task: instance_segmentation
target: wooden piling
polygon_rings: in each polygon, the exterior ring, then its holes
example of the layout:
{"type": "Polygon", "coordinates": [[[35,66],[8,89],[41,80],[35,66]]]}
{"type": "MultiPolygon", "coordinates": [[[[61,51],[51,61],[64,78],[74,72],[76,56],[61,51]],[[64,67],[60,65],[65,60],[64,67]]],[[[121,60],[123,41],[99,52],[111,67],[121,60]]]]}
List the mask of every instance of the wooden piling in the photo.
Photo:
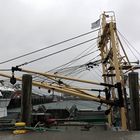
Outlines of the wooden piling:
{"type": "Polygon", "coordinates": [[[31,118],[32,106],[31,102],[32,86],[32,76],[27,74],[24,74],[22,77],[22,90],[21,105],[21,121],[26,123],[27,126],[30,126],[31,124],[31,118]]]}
{"type": "Polygon", "coordinates": [[[139,99],[139,81],[138,72],[131,72],[128,74],[129,78],[129,84],[130,100],[130,107],[131,123],[131,130],[140,130],[140,114],[139,99]]]}

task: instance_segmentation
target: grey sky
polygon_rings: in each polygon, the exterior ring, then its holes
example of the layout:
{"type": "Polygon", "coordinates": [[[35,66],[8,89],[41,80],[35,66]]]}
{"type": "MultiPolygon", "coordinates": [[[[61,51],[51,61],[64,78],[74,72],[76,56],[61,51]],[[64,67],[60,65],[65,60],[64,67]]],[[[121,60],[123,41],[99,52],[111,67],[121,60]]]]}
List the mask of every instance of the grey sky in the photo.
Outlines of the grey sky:
{"type": "MultiPolygon", "coordinates": [[[[117,22],[117,26],[120,32],[132,43],[135,48],[139,51],[140,42],[139,38],[140,34],[140,27],[139,29],[140,22],[139,18],[140,8],[140,2],[133,0],[95,0],[34,0],[0,0],[0,49],[1,47],[0,56],[0,61],[3,61],[9,58],[13,58],[14,57],[52,44],[72,37],[76,35],[90,31],[91,23],[97,20],[103,11],[115,11],[117,22]]],[[[33,69],[45,71],[69,61],[81,52],[85,46],[77,49],[73,51],[69,51],[65,54],[63,53],[54,57],[40,61],[26,66],[26,68],[33,68],[33,69]]],[[[57,48],[48,51],[44,51],[32,56],[28,57],[15,61],[6,64],[0,65],[0,68],[9,68],[18,64],[20,64],[35,58],[45,55],[50,52],[57,50],[57,48]]],[[[92,44],[88,44],[89,47],[92,44]]],[[[129,56],[133,56],[130,53],[129,56]]]]}

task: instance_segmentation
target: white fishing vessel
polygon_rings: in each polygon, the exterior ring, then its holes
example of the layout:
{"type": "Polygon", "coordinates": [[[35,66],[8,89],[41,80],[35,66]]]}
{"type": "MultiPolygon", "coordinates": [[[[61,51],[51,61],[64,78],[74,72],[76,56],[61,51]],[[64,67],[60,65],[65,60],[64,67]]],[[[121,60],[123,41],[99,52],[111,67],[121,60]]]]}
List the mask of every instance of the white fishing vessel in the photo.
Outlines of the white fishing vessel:
{"type": "Polygon", "coordinates": [[[9,105],[11,98],[10,100],[10,95],[9,97],[4,95],[3,93],[6,92],[13,92],[14,90],[15,89],[4,87],[0,87],[0,118],[8,116],[7,115],[7,106],[9,105]]]}

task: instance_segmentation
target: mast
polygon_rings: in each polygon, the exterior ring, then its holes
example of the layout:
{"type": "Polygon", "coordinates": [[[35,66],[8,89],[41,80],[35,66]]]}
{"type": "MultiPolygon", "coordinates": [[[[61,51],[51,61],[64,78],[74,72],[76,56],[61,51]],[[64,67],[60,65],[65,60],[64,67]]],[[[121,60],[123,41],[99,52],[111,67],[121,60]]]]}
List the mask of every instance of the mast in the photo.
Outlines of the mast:
{"type": "Polygon", "coordinates": [[[120,112],[121,122],[121,128],[124,130],[128,129],[127,128],[126,112],[124,104],[124,96],[123,89],[125,88],[124,81],[124,71],[128,70],[131,66],[127,56],[124,49],[120,48],[123,47],[120,45],[122,45],[118,37],[117,32],[116,25],[115,16],[114,12],[105,12],[101,15],[102,25],[101,23],[101,28],[99,32],[100,37],[98,41],[98,47],[100,51],[102,66],[103,75],[102,75],[104,79],[104,83],[115,85],[116,85],[117,91],[116,91],[113,86],[111,89],[107,89],[111,91],[111,97],[113,100],[118,99],[119,101],[120,112]]]}

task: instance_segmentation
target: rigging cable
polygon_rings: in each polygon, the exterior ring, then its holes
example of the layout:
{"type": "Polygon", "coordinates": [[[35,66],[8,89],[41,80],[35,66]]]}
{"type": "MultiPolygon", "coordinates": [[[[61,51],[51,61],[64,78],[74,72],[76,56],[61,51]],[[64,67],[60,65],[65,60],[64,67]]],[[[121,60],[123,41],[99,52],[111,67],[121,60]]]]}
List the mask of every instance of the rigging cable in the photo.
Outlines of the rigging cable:
{"type": "MultiPolygon", "coordinates": [[[[85,67],[90,61],[95,59],[101,55],[98,55],[96,56],[88,61],[88,62],[81,65],[70,67],[69,66],[69,70],[71,68],[73,68],[72,72],[75,73],[73,72],[80,68],[85,67]],[[75,68],[75,69],[74,70],[74,68],[75,68]]],[[[43,78],[45,79],[41,82],[45,82],[47,79],[48,78],[43,78]]],[[[97,60],[93,62],[92,63],[100,61],[101,60],[97,60]]],[[[71,73],[70,71],[69,76],[71,73]]],[[[87,69],[86,68],[86,70],[87,70],[87,69]]],[[[85,71],[85,70],[84,69],[84,71],[85,71]]],[[[37,77],[37,76],[36,75],[36,77],[37,77]]]]}
{"type": "Polygon", "coordinates": [[[99,79],[98,78],[99,83],[101,81],[103,81],[103,79],[101,75],[94,69],[94,71],[95,72],[91,71],[93,75],[94,74],[93,77],[95,74],[96,73],[97,74],[99,79]]]}
{"type": "MultiPolygon", "coordinates": [[[[74,63],[75,62],[75,58],[76,59],[85,52],[92,47],[92,45],[96,44],[95,43],[93,44],[85,50],[79,54],[79,55],[75,57],[70,61],[66,63],[56,67],[46,72],[50,72],[58,69],[59,71],[59,67],[60,68],[63,67],[61,68],[66,68],[67,65],[67,67],[71,65],[71,63],[74,63]]],[[[96,47],[95,45],[92,49],[95,47],[96,47]]]]}
{"type": "Polygon", "coordinates": [[[73,71],[63,75],[68,76],[72,75],[75,76],[73,75],[77,76],[76,75],[81,73],[82,72],[87,70],[85,69],[77,69],[73,70],[73,71]]]}
{"type": "Polygon", "coordinates": [[[101,61],[99,60],[97,60],[93,62],[92,63],[91,61],[98,57],[100,55],[98,55],[93,58],[89,60],[85,63],[81,65],[75,66],[70,67],[62,69],[66,71],[65,69],[72,69],[72,67],[74,71],[75,70],[79,68],[86,67],[84,66],[88,65],[89,62],[90,64],[90,61],[92,64],[96,64],[97,62],[100,63],[98,61],[101,61]]]}
{"type": "MultiPolygon", "coordinates": [[[[92,46],[95,45],[95,43],[89,46],[88,48],[83,51],[80,54],[73,58],[72,60],[64,64],[58,66],[50,70],[45,72],[53,72],[53,71],[56,73],[57,72],[58,73],[58,71],[61,71],[61,69],[65,69],[66,68],[66,66],[68,67],[68,66],[70,66],[71,64],[75,63],[75,59],[77,59],[79,56],[88,51],[89,52],[92,49],[95,48],[96,46],[93,47],[92,46]],[[60,69],[60,68],[62,68],[60,69]],[[92,48],[91,48],[92,47],[92,48]],[[89,49],[90,49],[90,50],[89,49]],[[54,70],[55,70],[55,71],[54,70]]],[[[35,76],[35,77],[38,77],[38,76],[35,76]]],[[[78,66],[79,67],[79,66],[78,66]]],[[[71,68],[71,67],[70,67],[71,68]]]]}
{"type": "Polygon", "coordinates": [[[52,47],[65,43],[69,41],[72,41],[73,40],[81,37],[92,33],[97,31],[101,29],[100,28],[86,33],[84,33],[82,34],[69,39],[59,42],[49,46],[41,48],[31,52],[27,53],[24,54],[10,59],[0,62],[0,64],[2,64],[10,62],[23,57],[36,53],[42,51],[46,49],[52,48],[52,47]]]}
{"type": "Polygon", "coordinates": [[[80,43],[67,48],[60,50],[50,54],[44,56],[39,58],[35,59],[32,60],[19,65],[17,66],[19,67],[32,63],[40,60],[51,56],[54,55],[58,54],[59,53],[63,52],[67,50],[69,50],[76,47],[81,45],[92,41],[98,38],[100,38],[98,37],[100,36],[96,37],[86,41],[80,43]]]}
{"type": "MultiPolygon", "coordinates": [[[[86,72],[84,71],[76,74],[74,74],[74,76],[77,76],[78,79],[85,75],[83,72],[86,72]],[[79,74],[81,74],[80,76],[79,74]],[[82,74],[81,74],[82,73],[82,74]],[[79,76],[78,75],[79,75],[79,76]]],[[[74,81],[68,81],[67,84],[70,85],[75,82],[74,81]]]]}
{"type": "MultiPolygon", "coordinates": [[[[65,76],[71,75],[71,73],[73,73],[79,69],[80,68],[87,65],[87,64],[90,62],[86,63],[82,65],[78,66],[80,67],[74,67],[76,68],[72,70],[74,71],[72,71],[65,76]]],[[[98,55],[93,58],[92,59],[92,60],[98,57],[98,55]]],[[[86,70],[87,70],[87,69],[86,68],[86,70]]]]}
{"type": "MultiPolygon", "coordinates": [[[[68,72],[70,73],[69,74],[73,73],[79,69],[81,70],[82,68],[87,66],[90,61],[91,60],[93,60],[99,56],[99,55],[96,56],[88,61],[88,62],[85,63],[81,65],[76,66],[78,65],[66,68],[64,68],[60,71],[62,72],[59,72],[60,73],[62,73],[70,71],[72,72],[68,72]],[[65,71],[62,71],[63,69],[65,71]]],[[[95,62],[96,65],[96,61],[92,62],[93,66],[95,62]]],[[[57,72],[55,72],[57,73],[59,73],[57,72]]],[[[87,71],[87,68],[86,69],[87,71]]],[[[68,73],[67,73],[67,74],[68,74],[68,73]]]]}
{"type": "Polygon", "coordinates": [[[130,46],[136,51],[139,56],[140,54],[130,43],[117,29],[118,32],[121,36],[127,46],[131,52],[135,57],[138,61],[140,59],[137,57],[129,46],[130,46]]]}
{"type": "MultiPolygon", "coordinates": [[[[87,69],[82,70],[84,66],[85,67],[90,61],[91,60],[93,60],[99,56],[99,55],[96,56],[88,61],[87,63],[81,65],[75,66],[70,67],[62,69],[65,70],[61,72],[59,72],[59,74],[63,73],[63,75],[66,75],[64,76],[74,74],[76,73],[79,74],[77,73],[79,68],[79,73],[83,72],[81,71],[86,71],[87,69]],[[69,73],[64,74],[64,71],[67,72],[69,72],[69,73]],[[70,72],[68,71],[72,71],[70,72]]],[[[41,77],[36,75],[34,78],[38,78],[36,77],[40,78],[39,77],[43,80],[41,81],[44,82],[49,79],[45,78],[41,78],[41,77]]],[[[96,61],[95,60],[95,62],[96,62],[96,61]]],[[[93,61],[93,63],[94,63],[94,62],[93,61]]],[[[55,71],[55,73],[56,73],[56,72],[55,71]]]]}
{"type": "MultiPolygon", "coordinates": [[[[91,61],[100,56],[100,54],[98,54],[98,55],[88,61],[86,64],[90,63],[91,61]]],[[[97,63],[97,61],[99,65],[101,62],[101,60],[97,60],[92,63],[96,63],[95,62],[97,63]]]]}
{"type": "MultiPolygon", "coordinates": [[[[75,59],[76,60],[72,60],[71,62],[75,62],[81,59],[94,53],[98,51],[98,49],[96,50],[91,52],[80,57],[75,59]]],[[[63,67],[65,68],[58,69],[56,72],[58,73],[63,70],[68,68],[63,67]]]]}

